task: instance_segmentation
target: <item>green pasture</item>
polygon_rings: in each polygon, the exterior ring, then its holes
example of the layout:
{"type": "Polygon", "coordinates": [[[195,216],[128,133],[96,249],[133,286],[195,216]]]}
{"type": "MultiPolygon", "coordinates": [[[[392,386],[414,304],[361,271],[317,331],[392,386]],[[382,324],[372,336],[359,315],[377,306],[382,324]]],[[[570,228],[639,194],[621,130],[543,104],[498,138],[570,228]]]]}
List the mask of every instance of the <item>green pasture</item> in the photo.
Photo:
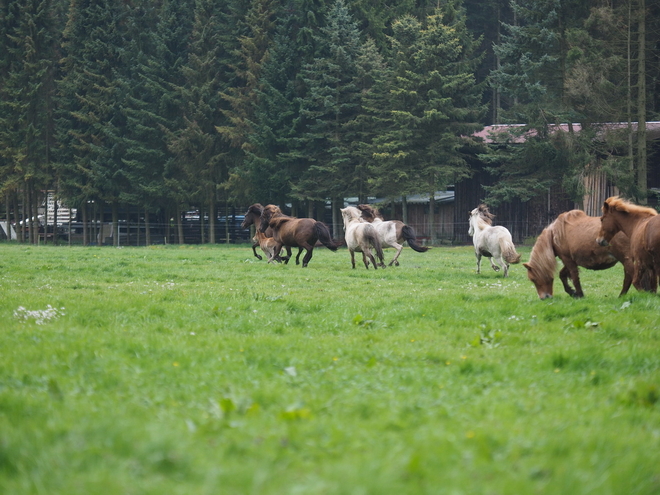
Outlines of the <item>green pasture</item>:
{"type": "MultiPolygon", "coordinates": [[[[424,254],[405,248],[400,266],[376,271],[350,267],[349,252],[317,249],[308,268],[270,264],[254,259],[248,246],[121,248],[31,246],[0,244],[0,494],[25,494],[265,494],[660,494],[660,296],[635,292],[618,299],[623,277],[620,266],[603,272],[581,271],[586,298],[574,301],[555,283],[555,299],[539,301],[521,265],[513,265],[507,280],[491,270],[486,259],[478,276],[471,247],[437,247],[424,254]]],[[[527,261],[530,247],[519,249],[527,261]]]]}

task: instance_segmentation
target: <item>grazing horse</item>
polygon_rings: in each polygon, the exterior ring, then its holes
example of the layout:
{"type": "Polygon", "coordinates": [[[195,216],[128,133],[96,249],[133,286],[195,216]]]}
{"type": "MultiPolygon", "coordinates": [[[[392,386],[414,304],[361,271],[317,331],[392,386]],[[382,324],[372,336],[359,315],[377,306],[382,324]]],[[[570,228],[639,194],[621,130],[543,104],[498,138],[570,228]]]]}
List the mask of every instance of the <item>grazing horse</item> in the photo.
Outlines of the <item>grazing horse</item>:
{"type": "Polygon", "coordinates": [[[633,274],[632,283],[637,290],[644,291],[657,292],[658,280],[660,273],[660,217],[654,209],[633,204],[618,197],[610,197],[604,203],[602,208],[601,227],[597,239],[598,244],[605,246],[612,242],[616,233],[622,231],[630,238],[630,254],[633,265],[633,274]]]}
{"type": "Polygon", "coordinates": [[[473,237],[473,241],[477,263],[477,272],[479,275],[482,256],[489,257],[492,268],[498,272],[503,267],[504,278],[508,276],[509,263],[514,264],[519,262],[521,255],[517,253],[510,233],[505,227],[499,226],[492,226],[493,214],[489,212],[486,205],[482,204],[470,212],[470,225],[468,234],[473,237]],[[493,261],[496,260],[500,267],[493,261]]]}
{"type": "Polygon", "coordinates": [[[609,247],[601,247],[593,241],[600,229],[600,217],[590,217],[580,210],[572,210],[561,214],[547,227],[542,231],[532,249],[528,263],[523,263],[530,281],[534,284],[540,299],[553,297],[553,285],[556,266],[556,257],[560,258],[564,266],[558,274],[567,294],[575,298],[580,298],[584,296],[579,277],[579,266],[592,270],[601,270],[613,267],[617,262],[621,262],[624,268],[624,282],[620,295],[626,294],[631,286],[633,267],[629,254],[629,238],[621,232],[614,236],[609,247]],[[569,285],[568,280],[569,275],[573,282],[574,288],[569,285]]]}
{"type": "Polygon", "coordinates": [[[415,251],[420,252],[426,252],[429,248],[421,245],[417,242],[415,232],[413,228],[398,220],[388,221],[384,221],[379,211],[367,204],[361,204],[356,207],[362,212],[362,217],[368,222],[372,223],[376,229],[382,246],[395,248],[397,253],[389,264],[399,266],[398,258],[402,252],[403,246],[403,242],[407,241],[409,246],[415,251]]]}
{"type": "MultiPolygon", "coordinates": [[[[284,215],[278,206],[270,204],[264,207],[261,216],[260,231],[264,232],[270,227],[273,232],[273,238],[277,243],[270,261],[278,256],[283,246],[292,247],[297,247],[307,250],[302,263],[303,268],[307,266],[312,257],[317,240],[332,251],[337,251],[339,245],[332,240],[328,227],[322,222],[309,218],[298,218],[284,215]]],[[[295,263],[298,264],[298,256],[295,263]]]]}
{"type": "MultiPolygon", "coordinates": [[[[252,249],[255,257],[260,260],[263,258],[257,253],[256,248],[259,246],[266,256],[270,259],[274,251],[276,244],[273,235],[272,229],[267,229],[265,233],[260,232],[257,224],[260,219],[263,210],[263,206],[259,203],[255,203],[249,207],[244,216],[245,217],[241,225],[241,229],[246,229],[253,225],[257,228],[254,235],[252,249]]],[[[287,246],[287,257],[278,257],[275,261],[288,263],[291,256],[291,248],[287,246]]],[[[299,257],[302,250],[301,248],[297,256],[299,257]]]]}
{"type": "Polygon", "coordinates": [[[368,270],[370,260],[376,270],[378,265],[371,251],[372,245],[380,261],[381,266],[384,267],[383,254],[378,234],[375,227],[371,224],[362,220],[360,210],[351,206],[340,209],[343,219],[346,243],[351,256],[352,268],[355,269],[355,259],[354,255],[355,251],[362,252],[363,262],[368,270]]]}

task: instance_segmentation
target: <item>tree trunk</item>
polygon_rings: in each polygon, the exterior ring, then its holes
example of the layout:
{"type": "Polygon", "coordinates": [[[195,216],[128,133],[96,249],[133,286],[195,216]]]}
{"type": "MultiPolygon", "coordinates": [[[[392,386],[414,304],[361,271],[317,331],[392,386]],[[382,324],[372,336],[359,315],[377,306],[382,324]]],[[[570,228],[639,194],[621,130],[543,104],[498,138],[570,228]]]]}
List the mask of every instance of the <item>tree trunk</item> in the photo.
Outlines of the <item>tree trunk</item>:
{"type": "Polygon", "coordinates": [[[86,246],[89,244],[88,239],[89,239],[88,212],[88,206],[87,201],[84,201],[81,209],[82,209],[83,236],[83,245],[86,246]]]}
{"type": "Polygon", "coordinates": [[[434,192],[431,192],[429,200],[429,233],[432,244],[435,244],[436,238],[435,215],[435,196],[434,192]]]}
{"type": "Polygon", "coordinates": [[[177,229],[178,243],[183,246],[184,242],[183,223],[181,212],[183,211],[183,207],[179,204],[177,212],[177,229]]]}
{"type": "Polygon", "coordinates": [[[216,208],[215,195],[212,191],[209,196],[209,220],[208,224],[209,230],[209,243],[214,244],[216,243],[216,208]]]}
{"type": "Polygon", "coordinates": [[[149,214],[148,210],[145,209],[145,243],[146,247],[151,245],[150,223],[149,214]]]}
{"type": "MultiPolygon", "coordinates": [[[[113,243],[114,248],[119,246],[119,233],[118,226],[119,228],[118,207],[118,202],[115,200],[113,200],[112,205],[112,221],[113,243]]],[[[102,233],[102,227],[101,230],[102,233]]]]}
{"type": "Polygon", "coordinates": [[[645,0],[638,0],[638,65],[638,104],[637,155],[637,178],[638,200],[640,204],[647,204],[647,162],[646,121],[646,57],[645,53],[646,47],[646,11],[645,0]]]}
{"type": "Polygon", "coordinates": [[[402,199],[402,220],[404,224],[408,224],[408,211],[407,196],[403,194],[402,199]]]}

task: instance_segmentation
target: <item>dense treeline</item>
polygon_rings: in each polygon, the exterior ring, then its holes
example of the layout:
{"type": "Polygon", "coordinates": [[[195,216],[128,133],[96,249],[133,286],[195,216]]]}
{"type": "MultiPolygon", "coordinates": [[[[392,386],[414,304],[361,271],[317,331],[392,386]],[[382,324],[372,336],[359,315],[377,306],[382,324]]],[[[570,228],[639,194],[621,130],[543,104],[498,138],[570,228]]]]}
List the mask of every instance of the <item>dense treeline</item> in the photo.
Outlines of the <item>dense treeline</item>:
{"type": "MultiPolygon", "coordinates": [[[[33,218],[46,190],[54,190],[61,200],[87,214],[89,203],[110,206],[116,223],[120,207],[140,208],[146,221],[154,211],[175,219],[192,206],[214,213],[221,206],[254,202],[293,203],[294,213],[306,215],[317,201],[333,201],[335,213],[343,197],[394,196],[433,192],[470,176],[477,159],[498,178],[488,192],[491,202],[531,198],[557,183],[576,197],[583,193],[580,179],[595,162],[629,196],[645,202],[648,157],[644,124],[660,111],[655,95],[660,79],[659,5],[644,0],[479,0],[353,0],[220,0],[0,0],[0,190],[4,211],[14,219],[33,218]],[[490,147],[470,137],[487,123],[523,123],[520,132],[534,131],[523,144],[512,145],[514,135],[490,147]],[[580,122],[581,132],[551,132],[553,124],[580,122]],[[601,131],[604,122],[631,122],[618,133],[601,131]]],[[[209,242],[216,242],[211,228],[209,242]]]]}

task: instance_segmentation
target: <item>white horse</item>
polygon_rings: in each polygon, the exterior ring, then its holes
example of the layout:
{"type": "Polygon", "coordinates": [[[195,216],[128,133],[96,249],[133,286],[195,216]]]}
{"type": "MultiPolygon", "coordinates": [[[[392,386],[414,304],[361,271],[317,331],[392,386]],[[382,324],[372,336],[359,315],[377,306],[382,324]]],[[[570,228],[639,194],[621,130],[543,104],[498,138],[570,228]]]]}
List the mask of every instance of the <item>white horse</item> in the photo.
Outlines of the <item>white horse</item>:
{"type": "Polygon", "coordinates": [[[484,256],[489,258],[492,267],[495,271],[499,271],[501,266],[504,273],[504,278],[508,276],[509,263],[514,264],[520,262],[521,255],[517,253],[510,233],[505,227],[499,226],[492,226],[492,220],[495,216],[489,212],[486,205],[482,204],[470,212],[470,225],[468,234],[473,237],[473,241],[477,263],[477,273],[480,273],[481,258],[484,256]],[[497,264],[492,260],[497,260],[497,264]]]}
{"type": "Polygon", "coordinates": [[[397,251],[389,266],[395,265],[399,266],[398,258],[403,250],[403,242],[407,241],[409,246],[414,250],[418,252],[426,252],[429,248],[421,245],[417,242],[415,232],[413,228],[398,220],[384,221],[379,211],[369,205],[361,204],[356,207],[362,212],[362,218],[371,223],[376,229],[382,246],[395,248],[397,251]]]}
{"type": "Polygon", "coordinates": [[[354,255],[355,251],[362,252],[364,265],[368,269],[370,260],[376,270],[378,265],[371,251],[372,245],[380,261],[380,265],[384,268],[382,247],[375,228],[370,223],[364,222],[361,218],[361,213],[357,208],[350,206],[341,210],[344,225],[345,235],[345,240],[351,256],[352,268],[356,268],[354,255]]]}

